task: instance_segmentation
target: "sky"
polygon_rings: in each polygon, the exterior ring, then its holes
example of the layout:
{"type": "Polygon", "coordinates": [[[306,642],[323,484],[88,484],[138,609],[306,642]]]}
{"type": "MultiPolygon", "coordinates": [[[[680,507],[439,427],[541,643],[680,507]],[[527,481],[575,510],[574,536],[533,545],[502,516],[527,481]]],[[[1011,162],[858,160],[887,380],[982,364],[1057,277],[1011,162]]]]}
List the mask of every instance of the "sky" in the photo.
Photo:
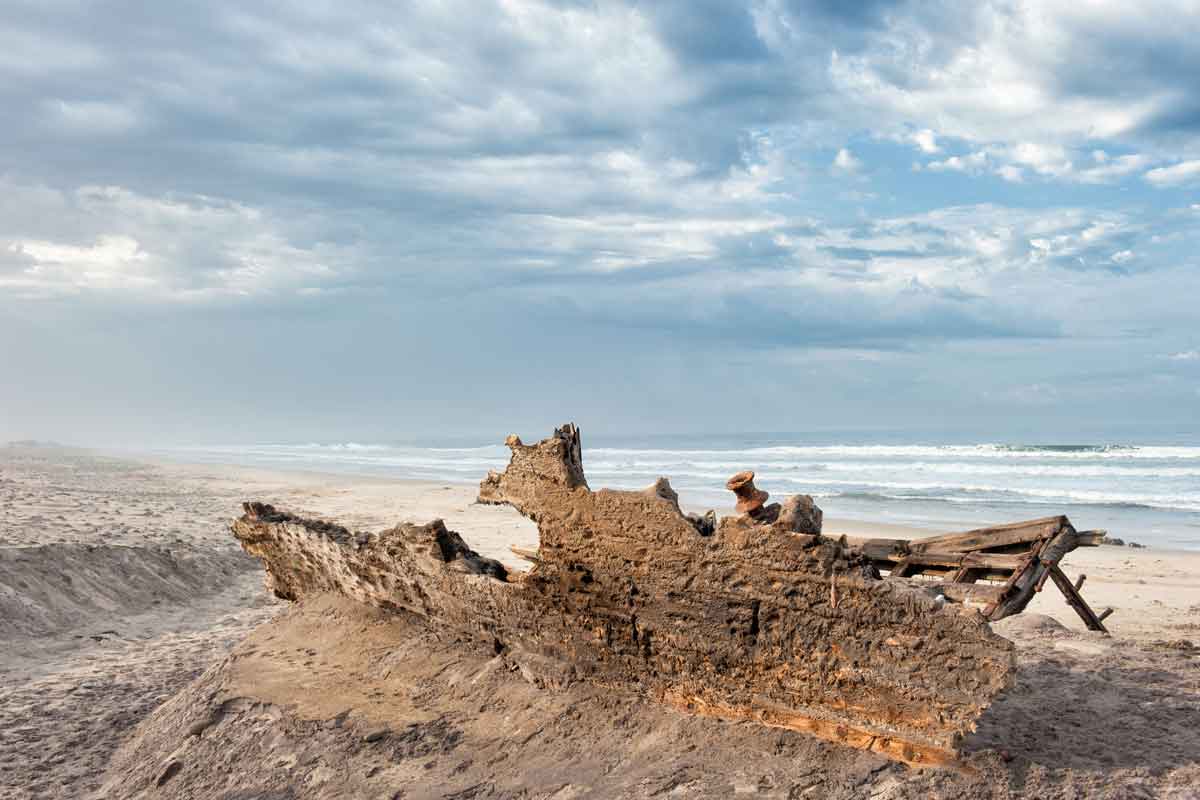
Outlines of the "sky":
{"type": "Polygon", "coordinates": [[[461,436],[499,441],[512,430],[535,436],[568,419],[599,433],[957,429],[975,437],[1061,440],[1135,430],[1196,432],[1200,394],[1200,1],[938,2],[795,0],[616,2],[513,0],[107,2],[6,0],[0,30],[0,439],[43,438],[90,444],[380,440],[461,436]]]}

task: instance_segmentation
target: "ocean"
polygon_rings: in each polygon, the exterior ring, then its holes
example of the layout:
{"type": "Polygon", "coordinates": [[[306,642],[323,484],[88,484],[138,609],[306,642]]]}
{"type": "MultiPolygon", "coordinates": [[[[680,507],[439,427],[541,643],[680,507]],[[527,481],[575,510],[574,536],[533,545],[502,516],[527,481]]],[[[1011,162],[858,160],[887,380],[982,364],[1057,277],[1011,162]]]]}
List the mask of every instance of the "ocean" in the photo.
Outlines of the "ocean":
{"type": "MultiPolygon", "coordinates": [[[[939,530],[955,530],[1061,513],[1067,514],[1078,529],[1104,528],[1113,536],[1159,548],[1200,550],[1200,446],[1151,444],[897,443],[839,442],[792,434],[761,434],[635,439],[590,438],[584,435],[584,466],[591,488],[642,488],[667,475],[687,510],[715,509],[728,514],[732,497],[723,484],[735,471],[754,469],[757,485],[778,499],[793,493],[810,493],[828,517],[908,525],[939,530]]],[[[202,461],[475,484],[491,469],[503,469],[509,450],[497,444],[448,446],[347,442],[343,443],[292,443],[174,448],[164,455],[202,461]]]]}

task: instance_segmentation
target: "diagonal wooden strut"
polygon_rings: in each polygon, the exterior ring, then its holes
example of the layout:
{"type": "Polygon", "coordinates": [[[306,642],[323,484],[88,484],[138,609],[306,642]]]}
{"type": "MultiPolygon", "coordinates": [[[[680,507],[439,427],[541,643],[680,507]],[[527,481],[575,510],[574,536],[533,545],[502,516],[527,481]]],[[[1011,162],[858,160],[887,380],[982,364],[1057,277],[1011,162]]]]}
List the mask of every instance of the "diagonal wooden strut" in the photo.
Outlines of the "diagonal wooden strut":
{"type": "Polygon", "coordinates": [[[1057,564],[1053,564],[1050,568],[1050,576],[1065,597],[1068,603],[1078,614],[1089,630],[1108,632],[1101,620],[1092,610],[1057,564]]]}

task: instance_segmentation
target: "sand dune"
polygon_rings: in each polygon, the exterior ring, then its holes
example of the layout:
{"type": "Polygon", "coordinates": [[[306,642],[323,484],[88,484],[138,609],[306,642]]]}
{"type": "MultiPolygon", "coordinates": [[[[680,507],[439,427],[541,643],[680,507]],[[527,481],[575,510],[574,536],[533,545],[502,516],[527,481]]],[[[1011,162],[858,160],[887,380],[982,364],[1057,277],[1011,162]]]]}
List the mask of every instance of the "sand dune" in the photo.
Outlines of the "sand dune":
{"type": "Polygon", "coordinates": [[[10,640],[64,633],[78,628],[83,629],[116,615],[143,612],[163,603],[184,605],[227,586],[235,575],[255,569],[254,561],[235,553],[208,553],[190,548],[138,547],[123,545],[59,543],[0,549],[0,636],[10,640]]]}

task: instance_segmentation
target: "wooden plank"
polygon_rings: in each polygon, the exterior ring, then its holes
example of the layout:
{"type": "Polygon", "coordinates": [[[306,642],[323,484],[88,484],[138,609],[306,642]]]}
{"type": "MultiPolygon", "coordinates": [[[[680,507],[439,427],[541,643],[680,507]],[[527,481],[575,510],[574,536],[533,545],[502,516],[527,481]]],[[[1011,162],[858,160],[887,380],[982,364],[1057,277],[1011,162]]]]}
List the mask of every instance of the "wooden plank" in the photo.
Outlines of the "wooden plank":
{"type": "Polygon", "coordinates": [[[1058,566],[1055,564],[1049,567],[1050,574],[1055,583],[1064,595],[1068,603],[1072,607],[1085,623],[1088,629],[1108,633],[1102,622],[1092,610],[1076,590],[1070,581],[1058,566]]]}
{"type": "Polygon", "coordinates": [[[1051,517],[977,529],[963,533],[943,535],[912,540],[909,544],[909,549],[913,552],[940,551],[944,552],[951,551],[959,552],[980,550],[1046,539],[1056,535],[1065,528],[1070,529],[1070,524],[1066,517],[1060,515],[1051,517]]]}
{"type": "Polygon", "coordinates": [[[1107,535],[1107,531],[1102,529],[1084,531],[1076,533],[1076,540],[1077,546],[1088,547],[1100,546],[1107,535]]]}
{"type": "Polygon", "coordinates": [[[1097,617],[1097,621],[1101,622],[1113,613],[1114,613],[1114,609],[1110,607],[1103,610],[1097,617]]]}
{"type": "Polygon", "coordinates": [[[519,547],[511,544],[509,550],[515,555],[521,558],[534,563],[539,563],[541,559],[536,549],[530,549],[519,547]]]}
{"type": "Polygon", "coordinates": [[[1000,599],[1004,587],[1000,585],[985,584],[943,583],[941,584],[931,584],[931,588],[938,590],[949,600],[962,603],[969,602],[979,605],[993,604],[1000,599]]]}
{"type": "Polygon", "coordinates": [[[1003,554],[974,552],[960,553],[938,553],[931,552],[872,559],[872,563],[882,572],[889,572],[892,577],[934,576],[942,578],[949,582],[974,583],[981,580],[1006,582],[1010,579],[1014,571],[1024,566],[1028,559],[1028,554],[1003,554]]]}
{"type": "Polygon", "coordinates": [[[1074,587],[1077,592],[1080,590],[1086,579],[1086,574],[1081,574],[1074,583],[1074,587]]]}
{"type": "Polygon", "coordinates": [[[963,582],[963,580],[954,577],[961,573],[966,573],[970,577],[965,582],[970,583],[981,580],[1004,582],[1009,580],[1013,571],[1009,569],[1001,569],[991,570],[987,568],[971,567],[959,568],[905,563],[897,575],[898,565],[894,565],[889,562],[874,562],[881,573],[886,573],[891,577],[915,578],[919,576],[936,578],[952,582],[963,582]]]}
{"type": "Polygon", "coordinates": [[[933,566],[949,568],[957,568],[961,566],[962,554],[944,553],[914,553],[902,557],[904,562],[912,565],[925,566],[933,566]]]}
{"type": "Polygon", "coordinates": [[[909,551],[909,540],[875,538],[861,540],[850,539],[850,544],[858,549],[869,558],[881,560],[886,559],[895,560],[909,551]]]}
{"type": "Polygon", "coordinates": [[[964,553],[927,553],[912,553],[905,558],[909,563],[914,564],[955,568],[967,567],[986,568],[996,570],[1013,570],[1018,568],[1023,564],[1024,556],[1019,555],[972,552],[964,553]]]}
{"type": "Polygon", "coordinates": [[[689,713],[736,721],[752,720],[766,726],[797,731],[842,745],[875,752],[915,767],[955,767],[959,764],[957,754],[953,749],[941,748],[923,741],[906,740],[897,735],[882,735],[878,732],[843,723],[806,715],[756,696],[747,705],[739,706],[712,700],[707,697],[672,688],[664,693],[663,702],[689,713]]]}

